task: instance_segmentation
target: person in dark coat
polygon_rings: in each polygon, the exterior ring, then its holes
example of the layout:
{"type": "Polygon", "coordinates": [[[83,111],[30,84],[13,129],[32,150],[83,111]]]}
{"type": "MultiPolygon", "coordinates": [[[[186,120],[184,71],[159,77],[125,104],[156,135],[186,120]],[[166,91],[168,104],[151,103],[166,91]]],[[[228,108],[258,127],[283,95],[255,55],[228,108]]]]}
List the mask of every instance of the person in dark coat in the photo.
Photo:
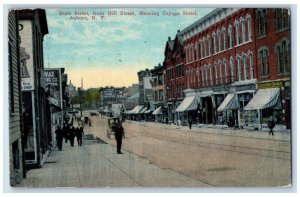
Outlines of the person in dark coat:
{"type": "Polygon", "coordinates": [[[73,126],[71,128],[70,126],[69,132],[69,136],[70,144],[73,148],[74,147],[74,143],[75,133],[75,127],[73,126]]]}
{"type": "Polygon", "coordinates": [[[268,124],[268,126],[270,130],[269,131],[269,136],[270,134],[274,135],[273,129],[275,125],[275,122],[273,116],[270,116],[268,124]]]}
{"type": "Polygon", "coordinates": [[[76,136],[78,144],[78,146],[82,146],[82,137],[84,134],[83,128],[81,125],[80,129],[78,126],[76,129],[76,136]]]}
{"type": "Polygon", "coordinates": [[[190,119],[188,123],[189,123],[189,127],[191,131],[192,124],[192,120],[190,119]]]}
{"type": "Polygon", "coordinates": [[[63,137],[63,133],[62,129],[58,126],[55,132],[56,133],[56,137],[57,145],[59,150],[62,151],[62,147],[63,137]]]}
{"type": "Polygon", "coordinates": [[[117,144],[117,154],[124,154],[121,152],[122,140],[122,139],[124,135],[124,128],[122,126],[121,122],[118,122],[115,127],[114,130],[115,128],[115,137],[117,144]]]}
{"type": "Polygon", "coordinates": [[[68,125],[64,125],[63,128],[63,138],[65,139],[65,143],[69,142],[68,141],[68,132],[69,126],[68,125]]]}

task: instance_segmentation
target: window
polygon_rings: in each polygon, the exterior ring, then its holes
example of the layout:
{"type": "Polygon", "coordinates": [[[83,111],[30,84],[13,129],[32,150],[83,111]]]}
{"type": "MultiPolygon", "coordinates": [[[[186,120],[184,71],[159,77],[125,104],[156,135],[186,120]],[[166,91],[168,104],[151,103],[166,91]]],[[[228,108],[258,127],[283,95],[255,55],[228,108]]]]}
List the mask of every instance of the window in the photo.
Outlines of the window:
{"type": "Polygon", "coordinates": [[[247,58],[245,54],[243,57],[244,73],[244,80],[247,80],[248,79],[247,72],[247,58]]]}
{"type": "Polygon", "coordinates": [[[257,34],[258,32],[258,36],[261,36],[266,34],[266,9],[258,9],[257,12],[257,18],[258,30],[257,34]]]}
{"type": "Polygon", "coordinates": [[[252,37],[251,33],[252,35],[251,30],[251,19],[250,15],[247,15],[246,19],[247,25],[247,41],[250,41],[251,39],[251,35],[252,37]]]}
{"type": "Polygon", "coordinates": [[[277,73],[279,74],[286,73],[288,70],[288,66],[289,62],[288,57],[288,51],[287,44],[286,40],[283,40],[281,43],[277,44],[277,45],[275,49],[276,58],[277,66],[277,73]]]}
{"type": "Polygon", "coordinates": [[[240,59],[241,61],[240,56],[238,56],[236,57],[237,63],[237,73],[238,81],[241,81],[241,70],[240,59]]]}
{"type": "Polygon", "coordinates": [[[225,83],[228,83],[228,78],[227,65],[226,60],[223,60],[224,67],[225,75],[225,83]]]}
{"type": "Polygon", "coordinates": [[[223,83],[222,76],[222,64],[223,63],[219,62],[219,67],[220,81],[221,85],[223,83]]]}
{"type": "Polygon", "coordinates": [[[245,30],[245,22],[243,18],[241,20],[242,36],[242,43],[246,42],[246,36],[245,33],[246,35],[245,30]]]}
{"type": "Polygon", "coordinates": [[[224,27],[223,32],[223,50],[226,50],[226,30],[224,27]]]}
{"type": "Polygon", "coordinates": [[[275,10],[275,27],[276,31],[284,29],[288,27],[289,27],[290,19],[290,14],[289,9],[282,8],[278,8],[276,9],[275,10]]]}
{"type": "Polygon", "coordinates": [[[212,47],[214,55],[216,52],[216,35],[214,31],[212,35],[213,37],[213,46],[212,47]]]}
{"type": "Polygon", "coordinates": [[[268,54],[268,49],[264,47],[262,48],[258,51],[259,62],[260,68],[260,74],[261,76],[265,76],[269,75],[269,71],[268,58],[269,52],[268,54]]]}
{"type": "Polygon", "coordinates": [[[228,36],[229,44],[229,48],[232,48],[233,45],[232,40],[232,29],[231,24],[228,28],[228,36]]]}
{"type": "Polygon", "coordinates": [[[254,70],[253,66],[252,53],[249,53],[249,61],[250,75],[250,79],[253,79],[254,77],[254,70]]]}
{"type": "Polygon", "coordinates": [[[193,61],[195,61],[195,48],[193,43],[191,46],[192,60],[193,61]]]}
{"type": "Polygon", "coordinates": [[[214,66],[215,78],[215,84],[218,84],[218,78],[217,69],[217,65],[215,62],[214,66]]]}
{"type": "Polygon", "coordinates": [[[204,37],[203,44],[203,57],[206,57],[207,49],[207,45],[206,47],[207,43],[205,38],[204,37]]]}
{"type": "Polygon", "coordinates": [[[234,80],[234,61],[232,57],[230,57],[230,68],[231,82],[235,81],[234,80]]]}
{"type": "Polygon", "coordinates": [[[236,45],[239,45],[240,44],[239,39],[240,39],[239,30],[239,22],[237,21],[235,21],[235,27],[236,41],[236,45]]]}
{"type": "Polygon", "coordinates": [[[213,85],[213,81],[212,72],[212,66],[211,65],[209,66],[210,78],[209,79],[211,87],[213,85]]]}
{"type": "Polygon", "coordinates": [[[219,30],[217,34],[218,36],[218,51],[217,49],[218,52],[222,51],[221,44],[222,46],[221,37],[221,33],[219,30]]]}
{"type": "Polygon", "coordinates": [[[206,55],[210,56],[211,54],[211,40],[209,36],[208,35],[207,42],[208,43],[207,46],[208,47],[207,50],[208,54],[206,55]]]}
{"type": "Polygon", "coordinates": [[[203,44],[202,40],[199,41],[200,45],[200,58],[203,58],[203,44]]]}
{"type": "Polygon", "coordinates": [[[204,71],[202,66],[201,70],[202,84],[203,87],[204,85],[204,71]]]}
{"type": "Polygon", "coordinates": [[[200,59],[199,58],[198,53],[199,55],[198,50],[198,42],[196,42],[195,45],[195,50],[196,56],[196,60],[200,59]]]}

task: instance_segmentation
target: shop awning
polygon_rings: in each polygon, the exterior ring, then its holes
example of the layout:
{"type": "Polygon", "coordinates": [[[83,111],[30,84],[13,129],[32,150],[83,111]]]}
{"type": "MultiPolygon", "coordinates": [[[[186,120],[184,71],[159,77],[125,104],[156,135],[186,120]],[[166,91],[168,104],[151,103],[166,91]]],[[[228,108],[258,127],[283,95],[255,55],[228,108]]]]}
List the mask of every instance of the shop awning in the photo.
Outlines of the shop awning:
{"type": "Polygon", "coordinates": [[[139,114],[141,114],[145,113],[145,112],[147,109],[147,107],[142,108],[139,112],[139,114]]]}
{"type": "Polygon", "coordinates": [[[152,114],[155,115],[162,115],[161,106],[156,109],[155,110],[152,114]]]}
{"type": "Polygon", "coordinates": [[[280,89],[278,88],[271,88],[267,89],[259,89],[257,92],[250,101],[244,108],[244,110],[253,110],[269,108],[275,108],[280,109],[281,107],[281,103],[279,99],[280,91],[280,89]]]}
{"type": "Polygon", "coordinates": [[[154,110],[148,109],[150,110],[147,110],[143,113],[146,113],[147,114],[152,112],[154,110]]]}
{"type": "Polygon", "coordinates": [[[143,105],[138,105],[138,107],[134,112],[133,110],[133,114],[139,114],[140,112],[144,107],[143,105]]]}
{"type": "Polygon", "coordinates": [[[223,111],[228,110],[239,109],[239,105],[238,98],[236,94],[231,93],[227,95],[221,104],[218,108],[217,111],[223,111]]]}
{"type": "Polygon", "coordinates": [[[126,114],[131,114],[135,112],[133,111],[136,111],[139,107],[139,105],[135,106],[132,110],[127,111],[126,114]]]}
{"type": "Polygon", "coordinates": [[[177,112],[181,112],[195,110],[197,109],[197,106],[198,104],[196,96],[187,96],[189,97],[185,97],[185,98],[176,109],[175,111],[177,112]]]}

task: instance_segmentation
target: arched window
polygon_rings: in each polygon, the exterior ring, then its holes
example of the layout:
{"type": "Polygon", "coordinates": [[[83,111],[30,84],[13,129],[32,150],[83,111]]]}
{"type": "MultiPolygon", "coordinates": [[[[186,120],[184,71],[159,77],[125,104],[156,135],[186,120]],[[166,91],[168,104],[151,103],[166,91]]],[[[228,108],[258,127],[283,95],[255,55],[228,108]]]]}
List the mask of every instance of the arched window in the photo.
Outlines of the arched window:
{"type": "Polygon", "coordinates": [[[251,39],[251,35],[252,37],[251,33],[252,35],[251,30],[251,16],[249,15],[248,14],[246,18],[247,26],[247,41],[250,41],[251,39]]]}
{"type": "Polygon", "coordinates": [[[287,60],[287,47],[286,42],[287,41],[283,40],[282,45],[282,58],[283,70],[284,74],[286,72],[287,60]]]}
{"type": "Polygon", "coordinates": [[[223,60],[224,68],[224,72],[225,70],[224,75],[225,79],[225,83],[228,83],[228,77],[227,64],[226,60],[223,60]]]}
{"type": "Polygon", "coordinates": [[[218,52],[222,51],[221,44],[222,46],[221,36],[221,32],[219,31],[217,32],[218,40],[218,49],[217,50],[218,52]]]}
{"type": "Polygon", "coordinates": [[[247,58],[245,54],[243,57],[244,73],[244,80],[247,80],[248,79],[247,72],[247,58]]]}
{"type": "Polygon", "coordinates": [[[199,55],[198,50],[198,42],[196,42],[195,45],[195,50],[196,56],[196,60],[200,59],[199,58],[198,53],[199,55]]]}
{"type": "Polygon", "coordinates": [[[249,63],[250,75],[250,79],[253,79],[254,77],[254,70],[252,57],[252,53],[249,53],[249,63]]]}
{"type": "Polygon", "coordinates": [[[226,50],[226,29],[224,28],[222,32],[223,32],[223,50],[226,50]]]}
{"type": "Polygon", "coordinates": [[[218,71],[217,64],[218,63],[214,63],[214,67],[215,77],[215,84],[218,84],[218,72],[217,69],[218,71]]]}
{"type": "Polygon", "coordinates": [[[266,9],[258,9],[257,12],[257,19],[258,29],[257,27],[258,31],[258,36],[266,35],[266,18],[267,12],[266,14],[266,9]]]}
{"type": "Polygon", "coordinates": [[[210,85],[212,86],[213,85],[213,81],[212,70],[212,66],[210,64],[209,68],[210,76],[209,82],[210,80],[210,85]]]}
{"type": "Polygon", "coordinates": [[[212,34],[213,40],[213,42],[212,49],[214,55],[216,52],[216,35],[214,31],[212,34]]]}
{"type": "Polygon", "coordinates": [[[280,45],[277,45],[275,50],[276,58],[277,66],[277,70],[278,74],[283,73],[283,71],[281,61],[281,49],[280,45]]]}
{"type": "Polygon", "coordinates": [[[202,67],[201,70],[202,84],[203,87],[204,85],[205,80],[204,77],[204,67],[202,67]]]}
{"type": "Polygon", "coordinates": [[[222,71],[222,63],[220,60],[219,65],[219,70],[220,84],[224,83],[223,82],[222,75],[223,72],[222,71]]]}
{"type": "Polygon", "coordinates": [[[208,35],[207,40],[208,45],[207,43],[208,50],[207,48],[208,52],[208,56],[212,55],[211,54],[211,39],[208,35]]]}
{"type": "Polygon", "coordinates": [[[236,41],[236,45],[239,45],[240,43],[240,38],[239,27],[239,23],[236,19],[235,23],[235,27],[236,41]]]}
{"type": "Polygon", "coordinates": [[[241,81],[241,59],[239,55],[236,57],[237,63],[237,73],[238,81],[241,81]]]}
{"type": "Polygon", "coordinates": [[[201,58],[205,57],[203,55],[203,44],[202,40],[199,41],[200,45],[200,58],[201,58]]]}
{"type": "Polygon", "coordinates": [[[234,61],[232,57],[230,57],[230,70],[231,82],[235,81],[234,80],[234,61]]]}
{"type": "Polygon", "coordinates": [[[229,48],[232,48],[233,44],[232,35],[232,29],[231,25],[229,25],[228,30],[228,34],[229,48]]]}
{"type": "Polygon", "coordinates": [[[206,47],[207,43],[205,37],[202,43],[203,43],[203,58],[206,57],[207,49],[207,45],[206,47]]]}
{"type": "Polygon", "coordinates": [[[269,75],[269,68],[268,59],[269,53],[267,48],[265,47],[261,47],[258,51],[259,62],[260,68],[260,74],[261,76],[265,76],[269,75]]]}
{"type": "Polygon", "coordinates": [[[246,35],[245,30],[245,23],[244,18],[239,19],[241,20],[240,23],[241,23],[242,35],[242,42],[243,44],[246,40],[246,37],[245,33],[246,35]]]}

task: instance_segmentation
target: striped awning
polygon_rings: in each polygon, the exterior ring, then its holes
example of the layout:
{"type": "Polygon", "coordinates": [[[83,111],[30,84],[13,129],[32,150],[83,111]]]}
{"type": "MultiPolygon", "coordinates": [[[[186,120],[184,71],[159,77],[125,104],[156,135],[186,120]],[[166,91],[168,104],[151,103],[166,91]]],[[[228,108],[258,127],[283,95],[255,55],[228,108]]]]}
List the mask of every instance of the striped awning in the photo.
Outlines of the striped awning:
{"type": "Polygon", "coordinates": [[[147,110],[143,113],[146,113],[147,114],[152,112],[154,110],[148,109],[150,110],[147,110]]]}
{"type": "Polygon", "coordinates": [[[279,109],[281,108],[280,95],[280,89],[278,88],[271,88],[267,89],[259,89],[257,92],[250,101],[244,108],[244,110],[255,110],[259,109],[272,108],[279,109]]]}
{"type": "Polygon", "coordinates": [[[146,110],[147,112],[147,107],[142,108],[139,112],[139,114],[141,114],[145,113],[146,110]]]}
{"type": "Polygon", "coordinates": [[[221,104],[218,108],[217,111],[223,111],[230,110],[239,109],[239,105],[238,98],[236,94],[231,93],[227,95],[221,104]]]}
{"type": "Polygon", "coordinates": [[[155,115],[162,115],[161,106],[156,109],[155,110],[152,114],[155,115]]]}
{"type": "Polygon", "coordinates": [[[197,109],[198,103],[196,96],[187,96],[189,97],[185,97],[185,98],[176,109],[175,111],[178,112],[190,111],[195,110],[197,109]]]}

